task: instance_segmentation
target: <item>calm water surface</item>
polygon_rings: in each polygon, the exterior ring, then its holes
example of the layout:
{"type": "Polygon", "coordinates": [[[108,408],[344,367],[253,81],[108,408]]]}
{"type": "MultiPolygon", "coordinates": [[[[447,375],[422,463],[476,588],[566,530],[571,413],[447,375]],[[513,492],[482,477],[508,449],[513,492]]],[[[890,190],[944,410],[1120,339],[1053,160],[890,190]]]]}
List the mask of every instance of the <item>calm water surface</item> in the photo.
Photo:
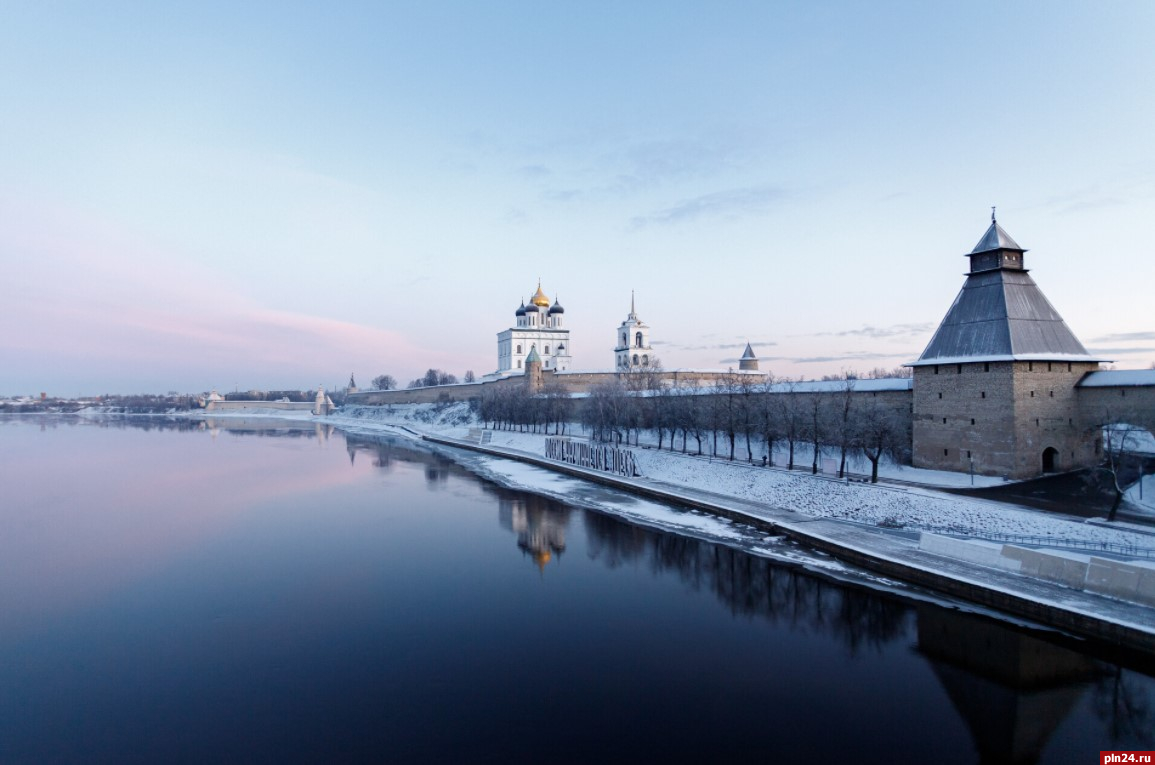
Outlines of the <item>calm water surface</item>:
{"type": "Polygon", "coordinates": [[[1100,749],[1155,748],[1155,682],[1143,667],[953,610],[831,581],[726,547],[632,526],[608,516],[499,487],[476,477],[449,459],[408,442],[301,425],[112,423],[0,418],[0,762],[638,761],[715,758],[772,762],[842,756],[849,762],[1095,762],[1100,749]]]}

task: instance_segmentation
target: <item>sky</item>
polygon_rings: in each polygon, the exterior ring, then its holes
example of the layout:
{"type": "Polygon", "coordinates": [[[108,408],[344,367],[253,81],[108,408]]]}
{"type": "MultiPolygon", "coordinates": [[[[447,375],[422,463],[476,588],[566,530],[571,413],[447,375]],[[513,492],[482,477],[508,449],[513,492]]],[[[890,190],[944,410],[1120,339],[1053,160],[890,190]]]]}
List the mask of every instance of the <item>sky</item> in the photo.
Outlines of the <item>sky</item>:
{"type": "Polygon", "coordinates": [[[1129,369],[1155,364],[1155,4],[1148,2],[584,2],[101,3],[0,0],[0,396],[334,388],[387,373],[404,383],[431,368],[481,375],[497,369],[497,336],[539,284],[565,307],[575,370],[610,370],[616,327],[628,314],[631,290],[665,368],[728,369],[750,341],[765,371],[794,378],[895,366],[917,359],[963,283],[967,259],[997,206],[999,224],[1025,249],[1033,278],[1089,350],[1129,369]]]}

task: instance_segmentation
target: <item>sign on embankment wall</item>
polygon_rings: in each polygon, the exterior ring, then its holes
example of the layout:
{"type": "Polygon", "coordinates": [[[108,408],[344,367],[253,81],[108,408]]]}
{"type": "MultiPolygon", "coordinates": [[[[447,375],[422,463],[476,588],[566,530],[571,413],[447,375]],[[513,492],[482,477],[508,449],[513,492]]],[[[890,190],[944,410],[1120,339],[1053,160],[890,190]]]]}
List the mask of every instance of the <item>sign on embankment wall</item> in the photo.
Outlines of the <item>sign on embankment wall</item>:
{"type": "Polygon", "coordinates": [[[582,467],[614,473],[628,477],[639,475],[632,451],[607,444],[595,444],[554,437],[545,439],[545,457],[582,467]]]}

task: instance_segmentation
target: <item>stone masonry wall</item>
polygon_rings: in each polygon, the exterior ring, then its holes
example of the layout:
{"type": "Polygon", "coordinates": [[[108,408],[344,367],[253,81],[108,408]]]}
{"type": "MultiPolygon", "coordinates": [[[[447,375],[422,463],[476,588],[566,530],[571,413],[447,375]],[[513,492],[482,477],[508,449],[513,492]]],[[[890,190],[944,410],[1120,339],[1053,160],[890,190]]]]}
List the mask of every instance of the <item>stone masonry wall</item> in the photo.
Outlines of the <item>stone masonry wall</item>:
{"type": "Polygon", "coordinates": [[[1009,475],[1019,478],[1032,477],[1043,472],[1044,452],[1050,447],[1057,451],[1053,461],[1053,471],[1065,471],[1093,466],[1098,461],[1095,446],[1096,434],[1080,419],[1077,383],[1085,374],[1098,368],[1098,363],[1036,362],[1014,362],[1014,395],[1016,414],[1014,426],[1015,452],[1014,466],[1009,475]]]}
{"type": "Polygon", "coordinates": [[[1118,386],[1116,387],[1087,387],[1078,389],[1078,416],[1083,424],[1084,429],[1098,437],[1100,426],[1109,423],[1125,423],[1144,428],[1155,434],[1155,386],[1118,386]]]}
{"type": "Polygon", "coordinates": [[[1013,371],[1011,362],[976,363],[916,367],[914,371],[913,462],[915,467],[966,472],[970,470],[972,459],[975,472],[984,475],[1008,475],[1015,470],[1013,371]]]}

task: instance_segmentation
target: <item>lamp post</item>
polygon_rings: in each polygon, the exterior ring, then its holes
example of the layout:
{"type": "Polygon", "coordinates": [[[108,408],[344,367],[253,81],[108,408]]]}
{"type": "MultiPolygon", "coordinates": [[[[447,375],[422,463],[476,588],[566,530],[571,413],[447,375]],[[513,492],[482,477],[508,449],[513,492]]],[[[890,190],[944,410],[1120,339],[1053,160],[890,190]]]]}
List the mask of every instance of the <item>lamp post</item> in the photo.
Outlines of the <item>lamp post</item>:
{"type": "Polygon", "coordinates": [[[969,462],[970,482],[971,486],[974,487],[974,462],[973,457],[968,457],[969,462]]]}

